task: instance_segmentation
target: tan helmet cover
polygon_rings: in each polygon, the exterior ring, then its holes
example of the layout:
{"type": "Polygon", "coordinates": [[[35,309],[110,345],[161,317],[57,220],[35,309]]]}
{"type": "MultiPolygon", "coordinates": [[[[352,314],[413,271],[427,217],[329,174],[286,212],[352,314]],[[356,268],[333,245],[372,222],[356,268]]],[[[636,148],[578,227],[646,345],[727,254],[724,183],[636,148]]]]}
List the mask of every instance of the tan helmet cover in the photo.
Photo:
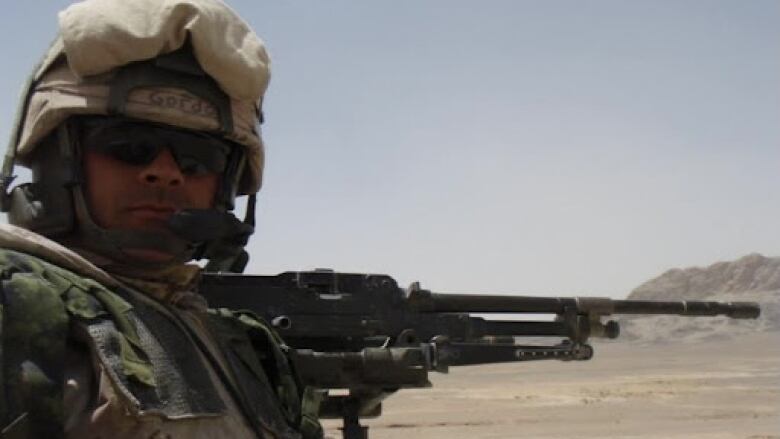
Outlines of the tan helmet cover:
{"type": "MultiPolygon", "coordinates": [[[[130,63],[149,59],[172,52],[182,47],[189,38],[195,58],[207,74],[213,78],[230,99],[234,129],[225,137],[247,147],[247,167],[239,188],[239,194],[253,194],[261,187],[264,153],[258,125],[260,106],[270,78],[270,60],[263,43],[240,17],[220,0],[86,0],[69,7],[59,14],[60,33],[57,39],[37,71],[16,147],[19,161],[24,164],[37,143],[71,115],[88,114],[107,114],[110,85],[116,69],[130,63]]],[[[219,131],[220,123],[216,109],[212,104],[182,89],[155,87],[145,87],[130,92],[123,112],[128,116],[203,131],[219,131]]]]}

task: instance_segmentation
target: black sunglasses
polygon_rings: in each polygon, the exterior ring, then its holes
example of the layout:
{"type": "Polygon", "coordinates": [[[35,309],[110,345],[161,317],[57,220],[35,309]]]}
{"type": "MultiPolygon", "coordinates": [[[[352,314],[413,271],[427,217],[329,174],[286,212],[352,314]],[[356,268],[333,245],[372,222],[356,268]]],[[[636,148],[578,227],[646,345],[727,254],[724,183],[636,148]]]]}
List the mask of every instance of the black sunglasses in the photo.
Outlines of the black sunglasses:
{"type": "Polygon", "coordinates": [[[153,123],[135,121],[123,118],[107,117],[86,117],[81,119],[81,143],[84,147],[107,155],[115,159],[131,165],[139,166],[148,165],[154,161],[163,148],[168,148],[183,174],[196,176],[214,173],[220,174],[225,171],[234,143],[211,134],[195,131],[190,131],[153,123]]]}

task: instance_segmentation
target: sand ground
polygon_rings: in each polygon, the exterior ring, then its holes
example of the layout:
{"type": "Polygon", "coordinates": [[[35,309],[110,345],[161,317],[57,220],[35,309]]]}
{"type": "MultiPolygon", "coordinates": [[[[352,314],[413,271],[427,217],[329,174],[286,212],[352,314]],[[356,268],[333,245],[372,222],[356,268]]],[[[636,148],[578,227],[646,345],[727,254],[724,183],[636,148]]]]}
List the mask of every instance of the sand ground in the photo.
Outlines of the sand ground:
{"type": "MultiPolygon", "coordinates": [[[[550,361],[453,368],[449,374],[430,374],[434,388],[404,390],[385,401],[383,417],[367,421],[372,439],[420,438],[431,439],[490,438],[607,438],[780,439],[780,333],[766,333],[726,342],[710,342],[691,344],[641,345],[616,342],[595,345],[596,353],[592,360],[581,362],[550,361]]],[[[327,435],[341,438],[337,421],[326,421],[327,435]]]]}

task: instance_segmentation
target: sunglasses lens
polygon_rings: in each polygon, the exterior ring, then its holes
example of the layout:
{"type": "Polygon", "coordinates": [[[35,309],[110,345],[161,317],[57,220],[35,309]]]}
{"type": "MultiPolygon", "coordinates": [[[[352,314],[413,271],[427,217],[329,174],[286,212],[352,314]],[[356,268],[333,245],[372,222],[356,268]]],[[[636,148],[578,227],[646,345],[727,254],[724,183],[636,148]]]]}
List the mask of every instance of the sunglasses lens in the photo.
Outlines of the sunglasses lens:
{"type": "Polygon", "coordinates": [[[220,173],[225,170],[226,158],[224,155],[214,154],[207,154],[197,155],[192,151],[186,149],[183,151],[178,151],[176,159],[180,168],[185,174],[194,175],[201,175],[209,173],[220,173]]]}
{"type": "Polygon", "coordinates": [[[99,150],[115,159],[129,164],[138,166],[149,164],[156,158],[160,151],[161,147],[151,143],[144,139],[125,139],[123,140],[115,140],[106,142],[99,150]]]}
{"type": "Polygon", "coordinates": [[[224,171],[226,167],[230,148],[229,144],[225,141],[203,135],[184,133],[176,133],[181,136],[177,141],[171,143],[171,149],[180,168],[185,174],[192,175],[201,175],[211,173],[220,173],[224,171]]]}
{"type": "Polygon", "coordinates": [[[100,152],[125,163],[136,166],[146,165],[153,162],[162,149],[166,147],[170,150],[180,169],[186,175],[205,175],[211,173],[222,173],[226,168],[229,155],[233,147],[231,142],[203,133],[184,131],[160,126],[108,119],[87,120],[84,125],[85,129],[83,138],[85,147],[100,152]]]}

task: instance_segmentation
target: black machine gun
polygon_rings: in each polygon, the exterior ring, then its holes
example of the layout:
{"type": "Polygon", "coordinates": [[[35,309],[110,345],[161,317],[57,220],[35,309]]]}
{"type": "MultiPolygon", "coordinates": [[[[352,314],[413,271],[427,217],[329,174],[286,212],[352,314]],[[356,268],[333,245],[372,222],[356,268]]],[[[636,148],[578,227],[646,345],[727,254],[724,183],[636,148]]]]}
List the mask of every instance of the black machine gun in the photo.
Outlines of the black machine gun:
{"type": "Polygon", "coordinates": [[[321,391],[320,417],[343,420],[344,439],[364,439],[368,437],[367,427],[360,425],[360,418],[380,416],[382,399],[403,388],[430,387],[428,371],[447,372],[450,366],[538,360],[589,360],[594,350],[587,342],[590,337],[615,338],[619,336],[619,323],[603,318],[616,314],[668,314],[686,316],[724,316],[743,319],[757,318],[760,313],[759,305],[750,302],[658,301],[619,300],[591,297],[546,297],[431,293],[415,282],[407,289],[400,288],[394,279],[386,275],[336,273],[330,270],[287,272],[274,276],[207,274],[202,281],[201,292],[213,307],[250,310],[271,323],[289,346],[302,382],[321,391]],[[526,314],[554,315],[553,320],[488,320],[469,313],[526,314]],[[563,339],[556,343],[518,344],[516,337],[542,337],[563,339]]]}

